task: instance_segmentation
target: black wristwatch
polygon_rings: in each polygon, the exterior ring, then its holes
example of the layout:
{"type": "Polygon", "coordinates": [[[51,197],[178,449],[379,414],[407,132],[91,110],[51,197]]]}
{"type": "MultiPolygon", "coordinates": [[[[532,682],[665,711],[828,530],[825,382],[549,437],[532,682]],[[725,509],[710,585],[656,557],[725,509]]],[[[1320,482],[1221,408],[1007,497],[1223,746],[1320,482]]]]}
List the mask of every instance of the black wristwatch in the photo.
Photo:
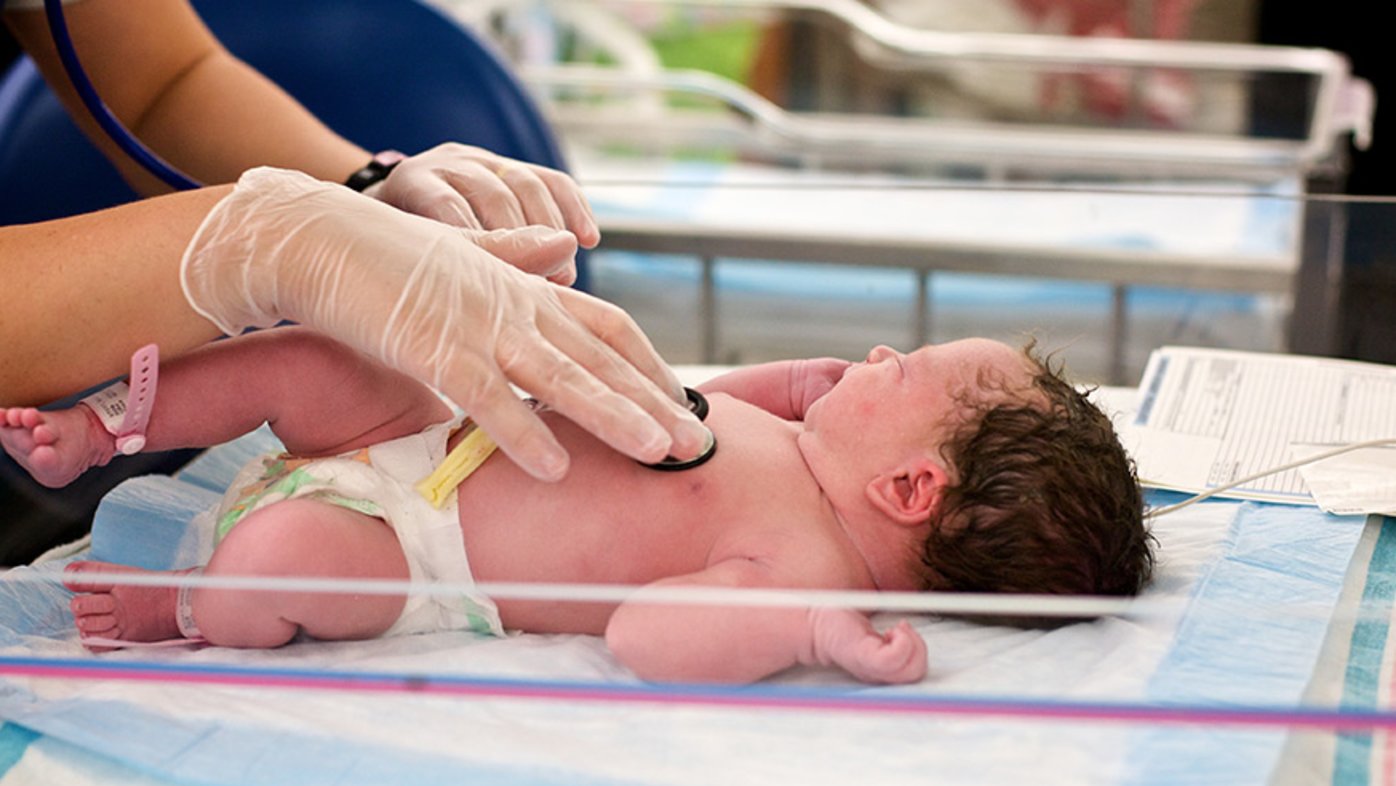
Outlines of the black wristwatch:
{"type": "Polygon", "coordinates": [[[345,181],[345,185],[356,191],[362,192],[368,187],[386,178],[393,169],[408,156],[395,150],[385,150],[375,154],[368,164],[355,172],[345,181]]]}

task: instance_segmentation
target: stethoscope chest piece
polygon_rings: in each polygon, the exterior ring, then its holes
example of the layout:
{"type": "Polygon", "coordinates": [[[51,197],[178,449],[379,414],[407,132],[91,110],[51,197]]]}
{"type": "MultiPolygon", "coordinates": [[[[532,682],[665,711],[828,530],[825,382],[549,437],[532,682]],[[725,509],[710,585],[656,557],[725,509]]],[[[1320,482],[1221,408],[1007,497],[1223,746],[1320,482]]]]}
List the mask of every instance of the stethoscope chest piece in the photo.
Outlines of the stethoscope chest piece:
{"type": "MultiPolygon", "coordinates": [[[[709,428],[707,443],[703,451],[693,458],[685,460],[667,457],[660,462],[642,465],[648,468],[660,471],[678,471],[690,469],[702,465],[712,458],[715,453],[717,445],[715,436],[709,428]]],[[[685,387],[685,393],[688,399],[690,411],[701,421],[705,420],[709,410],[709,405],[705,397],[695,389],[685,387]]]]}

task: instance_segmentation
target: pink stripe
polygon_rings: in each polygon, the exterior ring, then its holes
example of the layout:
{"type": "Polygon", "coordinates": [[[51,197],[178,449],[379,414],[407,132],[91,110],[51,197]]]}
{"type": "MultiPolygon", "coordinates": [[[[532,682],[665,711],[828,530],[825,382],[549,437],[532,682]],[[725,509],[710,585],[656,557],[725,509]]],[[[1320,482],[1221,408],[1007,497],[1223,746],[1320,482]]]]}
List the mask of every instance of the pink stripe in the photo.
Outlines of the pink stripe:
{"type": "MultiPolygon", "coordinates": [[[[1396,755],[1396,736],[1388,731],[1374,733],[1374,749],[1372,765],[1383,786],[1396,786],[1396,777],[1393,773],[1393,762],[1396,755]]],[[[1396,668],[1393,668],[1392,660],[1396,653],[1392,649],[1392,634],[1396,632],[1396,626],[1392,626],[1388,628],[1388,636],[1383,649],[1383,660],[1382,667],[1388,670],[1388,680],[1385,686],[1384,704],[1390,706],[1393,695],[1396,695],[1396,668]]]]}

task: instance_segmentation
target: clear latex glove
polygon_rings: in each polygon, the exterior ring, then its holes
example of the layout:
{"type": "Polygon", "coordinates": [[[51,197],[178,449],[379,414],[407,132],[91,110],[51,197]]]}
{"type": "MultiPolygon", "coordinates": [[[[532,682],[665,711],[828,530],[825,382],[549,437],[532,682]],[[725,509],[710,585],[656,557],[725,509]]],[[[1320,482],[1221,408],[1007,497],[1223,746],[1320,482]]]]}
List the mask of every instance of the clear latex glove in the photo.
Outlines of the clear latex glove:
{"type": "Polygon", "coordinates": [[[687,458],[700,453],[708,432],[681,404],[682,386],[631,319],[621,309],[507,265],[499,256],[539,272],[566,267],[576,248],[570,234],[540,227],[486,233],[460,229],[395,209],[345,188],[289,171],[261,168],[245,173],[231,194],[214,207],[193,238],[182,261],[181,280],[191,306],[229,335],[290,319],[323,332],[433,386],[464,408],[516,463],[539,479],[557,480],[567,472],[567,455],[544,424],[509,388],[512,381],[619,450],[641,461],[656,462],[668,454],[687,458]]]}
{"type": "Polygon", "coordinates": [[[460,227],[479,229],[503,229],[539,225],[571,231],[583,247],[594,247],[600,240],[599,230],[579,186],[569,175],[556,170],[503,157],[484,149],[448,142],[399,162],[386,179],[368,188],[365,193],[406,211],[460,227]]]}

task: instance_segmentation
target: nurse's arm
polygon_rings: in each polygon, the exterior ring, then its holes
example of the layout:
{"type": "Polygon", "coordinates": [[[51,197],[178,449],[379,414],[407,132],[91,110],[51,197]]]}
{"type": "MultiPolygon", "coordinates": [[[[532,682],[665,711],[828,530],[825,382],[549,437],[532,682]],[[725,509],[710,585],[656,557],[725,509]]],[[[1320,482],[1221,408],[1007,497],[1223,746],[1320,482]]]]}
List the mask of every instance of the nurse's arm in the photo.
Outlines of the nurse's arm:
{"type": "Polygon", "coordinates": [[[170,358],[221,335],[214,325],[191,309],[179,285],[181,255],[204,217],[231,189],[230,185],[169,195],[77,217],[0,229],[0,353],[0,406],[39,405],[126,373],[133,352],[147,343],[159,343],[163,355],[170,358]]]}
{"type": "MultiPolygon", "coordinates": [[[[284,91],[228,52],[214,37],[185,0],[150,0],[134,5],[128,0],[83,0],[63,7],[79,58],[102,99],[127,128],[169,163],[200,181],[212,184],[233,182],[245,170],[262,164],[299,170],[328,181],[341,182],[366,163],[370,154],[331,131],[284,91]]],[[[77,122],[142,194],[163,193],[170,190],[117,150],[92,121],[71,88],[55,51],[42,10],[8,11],[4,19],[77,122]]]]}

